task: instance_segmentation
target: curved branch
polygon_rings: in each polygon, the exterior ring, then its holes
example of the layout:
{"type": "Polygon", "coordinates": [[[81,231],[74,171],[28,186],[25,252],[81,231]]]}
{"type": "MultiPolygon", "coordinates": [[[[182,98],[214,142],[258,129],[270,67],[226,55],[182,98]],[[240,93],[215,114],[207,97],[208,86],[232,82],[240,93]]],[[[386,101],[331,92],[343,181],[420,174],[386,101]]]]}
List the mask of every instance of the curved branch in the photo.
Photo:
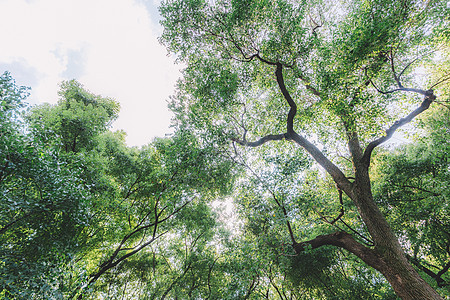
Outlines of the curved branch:
{"type": "Polygon", "coordinates": [[[329,173],[340,188],[350,197],[352,184],[348,180],[341,170],[327,158],[323,154],[320,150],[305,138],[294,131],[293,125],[293,121],[297,111],[297,106],[286,87],[284,83],[282,68],[284,67],[279,63],[277,64],[276,73],[277,81],[280,89],[285,99],[288,103],[290,107],[287,120],[287,128],[286,139],[291,140],[295,142],[306,150],[325,170],[329,173]]]}
{"type": "Polygon", "coordinates": [[[285,85],[282,70],[283,67],[281,63],[277,63],[276,66],[276,70],[275,75],[276,73],[277,82],[284,97],[288,103],[290,107],[287,120],[287,133],[291,135],[294,131],[293,126],[293,121],[295,116],[297,112],[297,106],[296,104],[290,95],[285,85]]]}
{"type": "Polygon", "coordinates": [[[370,158],[373,151],[377,146],[383,143],[391,138],[396,130],[400,127],[408,123],[414,119],[418,115],[429,108],[430,105],[436,98],[432,90],[428,90],[425,94],[425,98],[419,107],[413,111],[407,116],[395,122],[390,128],[386,130],[386,135],[375,140],[370,143],[365,150],[362,160],[364,164],[368,167],[370,163],[370,158]]]}
{"type": "MultiPolygon", "coordinates": [[[[422,95],[427,96],[431,90],[432,89],[426,90],[425,90],[414,88],[407,88],[402,85],[400,81],[397,81],[399,86],[398,88],[391,90],[387,91],[383,91],[376,86],[372,79],[368,79],[368,83],[370,83],[376,90],[378,92],[384,95],[390,94],[396,92],[402,91],[407,92],[412,92],[417,93],[422,95]]],[[[434,87],[436,84],[432,86],[434,87]]]]}
{"type": "Polygon", "coordinates": [[[269,65],[275,65],[279,66],[277,65],[281,63],[276,63],[263,58],[259,55],[259,51],[258,53],[253,55],[252,57],[255,57],[262,62],[269,65]]]}
{"type": "MultiPolygon", "coordinates": [[[[250,61],[254,58],[256,58],[262,62],[269,65],[276,66],[277,66],[276,73],[277,81],[279,85],[282,90],[283,95],[287,100],[286,96],[287,97],[291,98],[285,86],[284,81],[282,74],[282,70],[283,66],[289,68],[293,69],[293,65],[287,65],[280,62],[274,63],[276,62],[270,61],[261,57],[258,51],[258,53],[253,55],[246,60],[250,61]]],[[[296,73],[296,75],[299,79],[303,81],[306,88],[308,90],[313,94],[320,97],[322,95],[321,94],[316,88],[312,87],[308,80],[302,75],[298,73],[296,73]]],[[[293,102],[288,104],[293,104],[295,105],[294,101],[291,101],[293,102]]]]}
{"type": "MultiPolygon", "coordinates": [[[[290,94],[285,85],[282,71],[284,66],[280,63],[276,63],[276,73],[277,82],[282,93],[290,108],[287,120],[287,133],[275,135],[268,135],[254,142],[249,142],[245,140],[239,140],[234,138],[231,140],[244,146],[257,147],[269,141],[280,140],[284,139],[293,141],[306,150],[332,177],[337,184],[345,193],[351,197],[352,191],[352,184],[338,167],[331,162],[318,148],[302,136],[296,133],[293,127],[293,121],[297,111],[297,106],[290,94]]],[[[261,60],[258,54],[257,58],[261,60]]]]}
{"type": "Polygon", "coordinates": [[[387,91],[382,91],[379,89],[372,83],[372,84],[377,91],[382,94],[389,94],[400,91],[412,92],[424,95],[425,96],[427,95],[427,91],[420,89],[413,88],[409,88],[401,87],[393,90],[387,91]]]}
{"type": "Polygon", "coordinates": [[[361,244],[354,239],[353,236],[348,233],[344,232],[336,232],[331,234],[325,235],[321,235],[311,240],[299,243],[293,244],[293,247],[296,253],[302,253],[309,246],[313,249],[315,249],[323,246],[330,245],[345,249],[358,257],[370,266],[378,270],[382,269],[387,268],[386,264],[380,256],[373,250],[361,244]]]}
{"type": "Polygon", "coordinates": [[[286,134],[279,134],[277,135],[269,135],[265,136],[258,140],[253,142],[246,141],[244,138],[244,140],[240,140],[235,138],[232,138],[231,140],[243,146],[256,147],[260,146],[267,142],[271,141],[275,141],[282,140],[286,138],[286,134]]]}

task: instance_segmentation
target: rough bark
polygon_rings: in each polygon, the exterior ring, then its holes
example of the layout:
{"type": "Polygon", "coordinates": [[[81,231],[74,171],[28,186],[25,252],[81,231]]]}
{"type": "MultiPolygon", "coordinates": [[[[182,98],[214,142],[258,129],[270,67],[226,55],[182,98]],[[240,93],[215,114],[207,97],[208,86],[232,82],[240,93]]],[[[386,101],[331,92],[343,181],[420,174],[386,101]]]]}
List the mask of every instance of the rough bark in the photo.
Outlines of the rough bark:
{"type": "Polygon", "coordinates": [[[426,283],[417,273],[414,269],[404,258],[404,254],[388,253],[386,252],[382,253],[377,249],[372,249],[365,246],[356,241],[351,235],[345,232],[338,232],[331,234],[319,236],[312,240],[293,244],[294,250],[298,253],[303,252],[308,244],[314,249],[326,245],[331,245],[345,249],[358,257],[368,265],[379,271],[389,282],[398,296],[403,299],[442,299],[439,294],[426,283]]]}
{"type": "Polygon", "coordinates": [[[381,272],[391,285],[398,296],[405,300],[410,299],[442,299],[438,293],[427,283],[422,279],[418,273],[407,260],[405,255],[397,238],[391,230],[389,225],[381,212],[373,200],[370,185],[368,170],[362,166],[357,165],[355,169],[355,184],[353,201],[357,207],[360,214],[375,244],[374,250],[381,258],[384,264],[374,265],[371,266],[381,272]]]}

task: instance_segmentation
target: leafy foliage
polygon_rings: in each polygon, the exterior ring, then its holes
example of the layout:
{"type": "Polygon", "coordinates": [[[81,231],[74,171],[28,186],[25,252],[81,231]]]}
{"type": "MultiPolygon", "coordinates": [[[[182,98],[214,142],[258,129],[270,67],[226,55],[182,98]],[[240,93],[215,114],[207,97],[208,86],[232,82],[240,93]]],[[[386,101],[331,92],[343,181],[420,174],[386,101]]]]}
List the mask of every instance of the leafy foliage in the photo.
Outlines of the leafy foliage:
{"type": "Polygon", "coordinates": [[[0,187],[1,201],[0,256],[2,260],[0,267],[1,278],[0,283],[1,293],[6,297],[24,297],[34,295],[35,299],[59,296],[57,277],[62,268],[71,258],[77,246],[76,236],[87,220],[85,208],[90,198],[88,191],[81,183],[80,169],[69,166],[66,160],[58,155],[56,150],[48,147],[32,136],[24,134],[24,129],[20,122],[24,106],[25,88],[16,86],[9,73],[2,75],[1,87],[3,103],[2,107],[5,111],[1,119],[2,128],[0,145],[1,149],[1,160],[0,187]]]}
{"type": "Polygon", "coordinates": [[[66,152],[77,152],[82,149],[89,150],[93,148],[95,139],[91,138],[107,130],[111,124],[118,116],[119,107],[118,103],[111,99],[98,96],[92,94],[83,89],[82,85],[75,81],[63,82],[59,94],[61,98],[56,106],[44,105],[34,108],[29,116],[31,127],[38,136],[46,143],[59,143],[59,146],[66,152]],[[56,135],[59,139],[53,139],[56,135]]]}
{"type": "MultiPolygon", "coordinates": [[[[367,298],[376,297],[392,298],[393,294],[381,277],[345,256],[346,264],[325,259],[337,255],[330,250],[324,253],[322,242],[336,231],[350,233],[355,242],[330,240],[323,242],[348,250],[384,275],[400,296],[413,299],[432,295],[438,300],[440,296],[425,283],[414,292],[389,274],[407,274],[412,268],[406,264],[400,267],[404,245],[400,224],[408,222],[404,211],[431,213],[422,208],[414,210],[409,206],[398,207],[398,212],[380,200],[377,188],[390,182],[396,184],[413,179],[419,172],[404,173],[405,163],[384,172],[390,175],[376,177],[374,170],[369,177],[369,167],[378,161],[371,159],[373,150],[391,137],[394,131],[428,109],[433,101],[446,101],[448,59],[437,67],[435,53],[446,56],[448,44],[443,36],[449,13],[443,13],[447,4],[443,1],[357,1],[328,3],[321,1],[200,1],[170,0],[162,3],[164,33],[160,40],[187,66],[171,103],[177,128],[191,130],[203,141],[214,143],[244,168],[235,188],[234,200],[244,225],[240,240],[245,248],[248,240],[254,243],[258,258],[267,262],[247,283],[248,292],[266,296],[275,290],[281,299],[287,298],[273,283],[265,293],[259,290],[262,278],[269,283],[272,272],[284,274],[289,270],[291,284],[285,287],[296,295],[295,288],[315,262],[319,279],[308,277],[301,287],[312,298],[356,298],[347,288],[352,286],[367,298]],[[383,271],[381,265],[367,259],[366,251],[374,250],[391,271],[383,271]],[[297,256],[291,262],[276,263],[285,254],[297,256]],[[427,78],[418,78],[417,67],[427,68],[427,78]],[[280,245],[292,245],[291,253],[279,252],[280,245]],[[306,157],[306,153],[325,170],[326,174],[306,157]],[[301,253],[308,244],[312,246],[311,253],[301,253]],[[399,257],[394,259],[389,253],[398,253],[399,257]],[[390,226],[394,229],[400,240],[392,232],[390,226]],[[333,270],[343,269],[342,274],[333,270]]],[[[404,199],[412,196],[399,189],[397,194],[404,199]]],[[[436,179],[439,184],[447,185],[448,177],[436,179]]],[[[418,274],[411,270],[411,276],[422,282],[418,274]]],[[[439,154],[431,147],[429,157],[439,154]]],[[[443,272],[449,271],[445,264],[441,263],[443,272]]],[[[390,166],[388,157],[382,163],[390,166]]],[[[241,297],[247,297],[243,286],[241,297]]],[[[441,199],[445,208],[448,199],[441,199]]],[[[420,180],[426,182],[430,176],[420,180]]]]}
{"type": "Polygon", "coordinates": [[[186,66],[169,107],[177,114],[174,120],[175,133],[167,138],[157,138],[141,148],[126,146],[124,132],[108,130],[118,116],[120,105],[112,99],[93,94],[76,81],[62,82],[57,105],[43,104],[25,110],[26,88],[17,86],[7,72],[0,79],[0,297],[8,299],[167,299],[395,299],[399,289],[388,273],[404,275],[397,256],[404,251],[414,267],[440,295],[449,296],[449,263],[448,184],[449,180],[448,141],[448,10],[444,1],[412,1],[358,0],[347,2],[222,0],[214,2],[199,0],[169,0],[162,3],[163,42],[186,66]],[[397,128],[418,117],[412,144],[379,150],[374,148],[386,141],[397,128]],[[218,201],[234,202],[231,216],[217,209],[218,201]],[[416,71],[424,69],[429,76],[419,77],[416,71]],[[419,110],[409,111],[420,102],[419,110]],[[364,257],[377,258],[376,264],[364,257]],[[388,265],[384,272],[377,265],[388,265]]]}

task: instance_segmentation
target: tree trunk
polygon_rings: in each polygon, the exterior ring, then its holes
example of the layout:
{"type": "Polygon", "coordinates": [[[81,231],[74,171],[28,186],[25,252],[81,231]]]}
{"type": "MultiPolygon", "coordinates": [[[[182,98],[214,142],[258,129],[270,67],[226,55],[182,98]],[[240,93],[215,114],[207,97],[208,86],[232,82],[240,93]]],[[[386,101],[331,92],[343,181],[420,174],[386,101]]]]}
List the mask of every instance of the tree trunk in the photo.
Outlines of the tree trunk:
{"type": "Polygon", "coordinates": [[[385,252],[383,259],[386,263],[386,266],[378,269],[389,282],[398,296],[405,300],[409,299],[413,300],[426,299],[443,299],[429,284],[425,282],[407,260],[404,254],[388,253],[385,252]]]}
{"type": "Polygon", "coordinates": [[[350,197],[355,204],[374,242],[375,246],[374,251],[379,256],[380,260],[378,265],[371,265],[376,269],[381,272],[391,285],[398,296],[405,300],[409,299],[413,300],[426,299],[443,299],[429,284],[424,281],[408,261],[404,252],[397,238],[392,231],[388,223],[376,204],[373,199],[368,171],[368,167],[363,164],[355,163],[355,183],[350,197]]]}
{"type": "Polygon", "coordinates": [[[300,253],[304,251],[306,245],[310,245],[314,249],[326,245],[333,245],[347,250],[357,256],[368,265],[379,271],[389,282],[398,296],[405,300],[438,299],[442,299],[439,294],[424,281],[406,259],[403,252],[397,253],[390,251],[385,251],[382,253],[376,249],[369,248],[356,241],[350,233],[342,232],[338,232],[319,236],[312,240],[300,243],[294,243],[293,247],[296,252],[300,253]]]}

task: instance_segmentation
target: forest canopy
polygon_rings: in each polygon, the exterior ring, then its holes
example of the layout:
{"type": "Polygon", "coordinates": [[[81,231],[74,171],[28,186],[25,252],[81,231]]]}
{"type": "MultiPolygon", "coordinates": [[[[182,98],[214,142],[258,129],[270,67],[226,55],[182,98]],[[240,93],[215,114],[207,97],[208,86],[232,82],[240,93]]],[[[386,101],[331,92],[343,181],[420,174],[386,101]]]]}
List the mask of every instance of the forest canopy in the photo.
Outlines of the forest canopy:
{"type": "Polygon", "coordinates": [[[161,2],[163,33],[159,41],[186,66],[170,101],[174,133],[164,138],[156,138],[143,147],[127,147],[123,131],[111,131],[111,125],[117,118],[121,107],[116,100],[92,93],[76,80],[61,82],[58,103],[27,106],[28,88],[19,86],[7,71],[0,78],[0,299],[414,299],[443,299],[450,296],[450,222],[449,218],[450,144],[450,96],[449,9],[446,1],[312,1],[170,0],[161,2]],[[407,142],[392,142],[393,136],[401,131],[407,142]]]}

